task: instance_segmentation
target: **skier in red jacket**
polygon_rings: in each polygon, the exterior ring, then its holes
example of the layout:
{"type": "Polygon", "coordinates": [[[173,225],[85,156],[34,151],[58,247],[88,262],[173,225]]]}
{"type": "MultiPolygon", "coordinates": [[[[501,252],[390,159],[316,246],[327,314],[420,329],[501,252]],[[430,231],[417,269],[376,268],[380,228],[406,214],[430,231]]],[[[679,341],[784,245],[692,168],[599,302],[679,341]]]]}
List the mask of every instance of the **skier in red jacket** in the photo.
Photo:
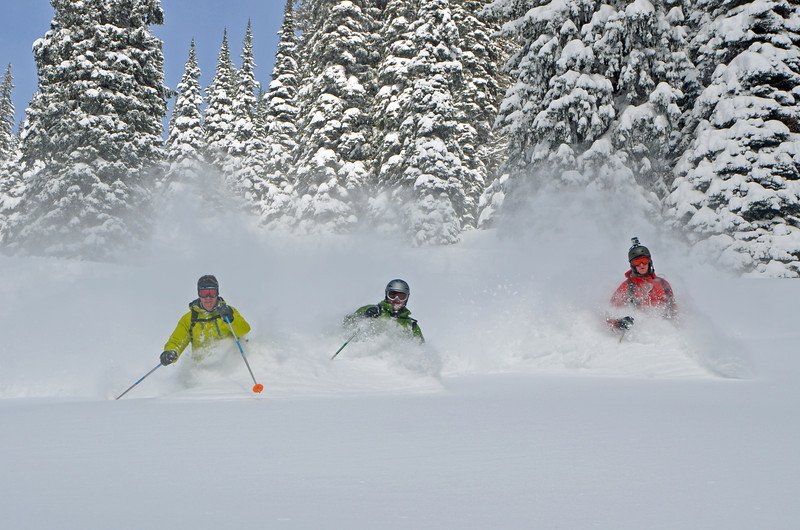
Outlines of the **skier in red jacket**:
{"type": "MultiPolygon", "coordinates": [[[[633,307],[639,309],[649,309],[657,312],[665,318],[671,319],[677,315],[677,310],[672,289],[669,283],[663,278],[656,276],[650,252],[648,248],[640,244],[639,239],[634,236],[628,255],[630,270],[625,273],[626,279],[617,289],[611,299],[611,304],[616,307],[633,307]]],[[[613,329],[624,330],[630,329],[634,320],[630,315],[620,318],[608,318],[607,322],[613,329]]]]}

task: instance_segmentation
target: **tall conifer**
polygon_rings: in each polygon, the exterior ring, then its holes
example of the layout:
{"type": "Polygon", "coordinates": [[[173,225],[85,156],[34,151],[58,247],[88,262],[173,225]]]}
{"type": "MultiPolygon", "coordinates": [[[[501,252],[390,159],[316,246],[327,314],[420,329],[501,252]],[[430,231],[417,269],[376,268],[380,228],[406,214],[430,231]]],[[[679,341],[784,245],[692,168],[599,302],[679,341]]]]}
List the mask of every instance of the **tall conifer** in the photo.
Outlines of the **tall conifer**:
{"type": "Polygon", "coordinates": [[[16,141],[13,130],[15,121],[15,110],[12,98],[13,82],[12,67],[9,63],[3,77],[2,83],[0,83],[0,163],[8,160],[12,158],[16,150],[16,141]]]}
{"type": "Polygon", "coordinates": [[[675,169],[677,177],[667,201],[668,212],[674,226],[686,229],[697,250],[737,270],[773,276],[800,276],[800,92],[800,8],[792,1],[780,0],[766,3],[757,1],[700,0],[693,18],[704,22],[692,44],[704,89],[690,111],[691,143],[675,169]]]}
{"type": "Polygon", "coordinates": [[[167,177],[167,182],[180,186],[181,181],[189,179],[194,180],[204,169],[206,146],[206,136],[203,125],[201,108],[203,101],[200,85],[200,69],[197,62],[195,40],[191,41],[189,54],[181,80],[177,87],[177,96],[170,122],[167,143],[167,159],[169,166],[167,177]]]}
{"type": "Polygon", "coordinates": [[[477,223],[479,200],[486,186],[493,179],[500,161],[496,159],[501,155],[503,140],[494,133],[494,123],[505,88],[505,80],[499,71],[507,43],[502,38],[493,36],[499,28],[482,16],[482,9],[487,4],[486,0],[451,0],[450,5],[459,33],[459,45],[463,79],[462,88],[455,94],[459,110],[458,141],[464,156],[462,160],[467,168],[464,177],[465,207],[461,219],[462,227],[475,227],[477,223]]]}
{"type": "Polygon", "coordinates": [[[162,160],[162,118],[165,114],[167,89],[163,85],[163,58],[161,43],[150,31],[150,25],[163,23],[163,14],[159,0],[86,0],[80,3],[69,0],[52,0],[54,15],[50,31],[33,45],[39,78],[39,88],[29,107],[21,136],[22,163],[27,187],[23,205],[6,241],[10,247],[39,253],[106,259],[114,256],[117,248],[144,238],[149,226],[147,210],[154,181],[152,169],[162,160]]]}
{"type": "Polygon", "coordinates": [[[259,191],[262,221],[268,225],[274,223],[285,224],[290,223],[289,216],[296,198],[294,194],[293,157],[297,149],[297,128],[298,110],[297,105],[298,75],[296,23],[292,0],[285,0],[284,17],[279,33],[279,41],[270,84],[260,103],[259,110],[259,118],[264,128],[264,136],[266,140],[266,155],[263,188],[259,191]]]}
{"type": "Polygon", "coordinates": [[[316,0],[309,3],[305,12],[307,29],[304,39],[305,78],[309,83],[299,95],[300,146],[296,163],[296,173],[299,202],[297,212],[301,230],[343,231],[355,225],[359,218],[357,199],[364,183],[369,181],[373,155],[369,107],[374,89],[373,69],[379,58],[376,48],[376,23],[371,0],[316,0]]]}
{"type": "Polygon", "coordinates": [[[207,90],[207,107],[205,112],[204,121],[209,152],[208,157],[210,162],[216,166],[219,170],[223,170],[229,158],[229,154],[234,148],[235,142],[234,125],[236,121],[236,116],[233,108],[237,90],[237,75],[230,57],[227,30],[225,30],[219,53],[214,76],[210,85],[207,90]]]}

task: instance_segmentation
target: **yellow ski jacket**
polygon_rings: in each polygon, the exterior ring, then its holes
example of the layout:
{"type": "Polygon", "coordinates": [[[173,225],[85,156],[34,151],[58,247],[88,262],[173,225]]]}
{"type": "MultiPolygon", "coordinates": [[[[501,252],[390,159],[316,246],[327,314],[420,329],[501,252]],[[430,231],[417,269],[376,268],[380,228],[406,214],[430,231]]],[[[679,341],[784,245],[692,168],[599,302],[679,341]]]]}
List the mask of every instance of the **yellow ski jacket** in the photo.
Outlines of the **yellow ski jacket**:
{"type": "MultiPolygon", "coordinates": [[[[192,344],[193,351],[214,345],[229,337],[233,339],[230,327],[220,316],[216,308],[211,311],[207,311],[200,305],[200,300],[196,299],[189,304],[190,311],[181,318],[172,334],[164,346],[164,351],[173,350],[180,355],[188,345],[192,344]]],[[[231,306],[234,316],[231,324],[237,337],[241,337],[250,331],[251,327],[248,323],[240,314],[235,307],[231,306]]],[[[223,298],[219,297],[218,308],[220,303],[225,303],[223,298]]]]}

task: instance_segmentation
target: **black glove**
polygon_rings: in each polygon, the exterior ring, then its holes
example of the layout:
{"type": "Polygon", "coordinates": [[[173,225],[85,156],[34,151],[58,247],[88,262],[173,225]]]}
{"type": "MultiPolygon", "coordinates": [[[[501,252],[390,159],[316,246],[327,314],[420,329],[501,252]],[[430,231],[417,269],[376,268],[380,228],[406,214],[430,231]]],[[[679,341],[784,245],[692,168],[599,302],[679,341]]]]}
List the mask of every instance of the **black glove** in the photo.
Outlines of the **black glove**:
{"type": "Polygon", "coordinates": [[[227,322],[232,322],[234,319],[233,311],[231,307],[221,302],[218,308],[218,313],[223,320],[227,322]]]}
{"type": "Polygon", "coordinates": [[[633,326],[634,322],[634,318],[630,316],[625,316],[617,321],[616,325],[617,329],[625,330],[629,330],[633,326]]]}
{"type": "Polygon", "coordinates": [[[167,366],[176,362],[178,358],[178,353],[173,350],[163,351],[160,357],[160,361],[163,366],[167,366]]]}
{"type": "Polygon", "coordinates": [[[377,318],[379,317],[381,313],[381,309],[379,306],[375,305],[376,306],[371,306],[364,311],[364,316],[366,317],[373,318],[377,318]]]}

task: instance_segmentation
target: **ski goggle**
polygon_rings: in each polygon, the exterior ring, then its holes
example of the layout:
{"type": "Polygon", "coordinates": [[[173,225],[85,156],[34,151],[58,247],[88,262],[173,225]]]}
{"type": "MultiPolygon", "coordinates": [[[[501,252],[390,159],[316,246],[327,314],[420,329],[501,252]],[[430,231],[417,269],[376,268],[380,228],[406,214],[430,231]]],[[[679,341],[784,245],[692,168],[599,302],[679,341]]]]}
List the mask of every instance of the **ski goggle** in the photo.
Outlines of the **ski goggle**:
{"type": "Polygon", "coordinates": [[[216,289],[200,289],[199,288],[198,293],[201,298],[212,298],[217,296],[218,294],[218,290],[216,289]]]}
{"type": "Polygon", "coordinates": [[[387,294],[387,298],[392,301],[405,302],[408,298],[408,294],[406,293],[394,291],[389,291],[387,294]]]}
{"type": "Polygon", "coordinates": [[[630,262],[632,266],[637,267],[643,265],[648,265],[650,264],[650,260],[651,259],[646,256],[641,256],[634,259],[630,262]]]}

